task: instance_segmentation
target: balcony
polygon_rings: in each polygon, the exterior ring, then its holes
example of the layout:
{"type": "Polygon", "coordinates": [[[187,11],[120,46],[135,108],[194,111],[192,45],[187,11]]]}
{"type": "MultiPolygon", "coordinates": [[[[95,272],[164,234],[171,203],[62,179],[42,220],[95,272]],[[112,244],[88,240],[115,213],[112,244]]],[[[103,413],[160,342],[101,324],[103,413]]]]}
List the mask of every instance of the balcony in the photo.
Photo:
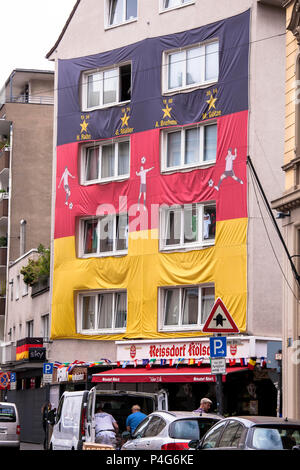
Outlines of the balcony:
{"type": "Polygon", "coordinates": [[[5,266],[6,268],[7,262],[7,247],[5,246],[0,246],[0,267],[1,267],[5,266]]]}
{"type": "Polygon", "coordinates": [[[0,151],[0,175],[6,172],[7,174],[8,172],[10,161],[10,148],[6,147],[0,151]]]}
{"type": "Polygon", "coordinates": [[[52,96],[40,96],[23,94],[22,95],[16,96],[11,96],[10,98],[6,99],[6,103],[17,103],[36,104],[42,104],[53,105],[54,103],[54,97],[52,96]]]}
{"type": "Polygon", "coordinates": [[[4,217],[8,217],[8,193],[1,193],[0,196],[0,219],[4,217]]]}
{"type": "Polygon", "coordinates": [[[49,277],[48,277],[41,279],[32,285],[31,296],[31,297],[35,297],[44,293],[45,292],[49,291],[50,286],[49,281],[49,277]]]}
{"type": "Polygon", "coordinates": [[[6,300],[5,296],[1,296],[0,299],[0,316],[4,316],[5,314],[5,308],[6,300]]]}

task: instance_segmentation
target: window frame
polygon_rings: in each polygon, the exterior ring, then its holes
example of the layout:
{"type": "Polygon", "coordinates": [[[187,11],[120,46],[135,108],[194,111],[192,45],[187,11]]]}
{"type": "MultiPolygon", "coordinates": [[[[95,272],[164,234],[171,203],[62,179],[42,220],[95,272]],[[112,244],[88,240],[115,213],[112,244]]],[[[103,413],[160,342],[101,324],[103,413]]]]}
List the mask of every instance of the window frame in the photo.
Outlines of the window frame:
{"type": "Polygon", "coordinates": [[[131,143],[130,138],[117,138],[109,139],[103,142],[83,144],[80,151],[80,165],[81,185],[87,186],[95,184],[101,184],[110,182],[115,181],[122,181],[130,178],[130,165],[131,143]],[[114,176],[102,177],[101,173],[103,148],[110,145],[114,146],[114,156],[115,160],[114,165],[114,176]],[[96,150],[98,147],[98,175],[97,179],[89,180],[86,179],[87,154],[87,150],[94,147],[96,150]],[[119,145],[125,142],[128,142],[128,166],[129,172],[123,175],[118,175],[118,153],[119,145]]]}
{"type": "Polygon", "coordinates": [[[126,14],[127,0],[124,1],[124,3],[122,15],[122,20],[120,23],[110,24],[111,4],[111,0],[106,0],[104,6],[105,4],[105,14],[104,12],[105,23],[104,28],[105,30],[118,27],[124,25],[129,24],[138,20],[138,7],[139,5],[138,0],[136,0],[137,2],[137,16],[132,18],[126,19],[126,14]]]}
{"type": "Polygon", "coordinates": [[[132,61],[127,61],[118,64],[96,69],[86,70],[81,73],[81,77],[80,81],[81,85],[81,104],[82,112],[89,112],[100,109],[104,109],[109,108],[115,106],[123,106],[130,103],[131,99],[122,101],[120,101],[121,91],[121,83],[120,81],[121,77],[120,68],[130,65],[131,71],[130,70],[131,75],[130,79],[131,87],[132,87],[132,61]],[[116,71],[116,76],[118,80],[116,92],[116,100],[112,102],[108,103],[103,103],[104,80],[103,77],[105,72],[110,72],[112,71],[116,71]],[[88,78],[97,74],[101,74],[100,81],[100,89],[98,93],[99,97],[99,104],[92,106],[88,106],[88,78]]]}
{"type": "Polygon", "coordinates": [[[191,5],[195,4],[195,0],[187,0],[185,3],[184,0],[181,0],[181,3],[172,7],[165,7],[165,4],[166,0],[160,0],[160,6],[159,13],[163,13],[171,11],[176,9],[185,7],[191,5]]]}
{"type": "Polygon", "coordinates": [[[164,206],[160,206],[160,217],[159,240],[159,250],[163,252],[168,251],[190,250],[210,247],[215,245],[215,238],[205,240],[203,237],[203,223],[204,207],[211,206],[216,209],[216,203],[211,201],[206,203],[194,203],[182,205],[164,206]],[[194,242],[184,242],[184,216],[185,212],[184,209],[188,206],[192,206],[195,204],[198,216],[197,225],[198,240],[194,242]],[[168,245],[166,243],[168,231],[168,214],[171,212],[180,212],[180,241],[178,244],[168,245]]]}
{"type": "Polygon", "coordinates": [[[161,150],[161,173],[167,173],[171,172],[197,168],[207,167],[215,165],[217,157],[218,129],[218,125],[217,121],[212,121],[208,123],[202,123],[197,125],[193,125],[170,128],[165,130],[161,130],[160,146],[161,150]],[[186,135],[187,131],[192,130],[197,129],[199,133],[199,160],[196,162],[188,163],[184,163],[186,152],[186,141],[187,143],[186,135]],[[180,165],[175,165],[171,167],[167,166],[168,150],[168,137],[171,133],[181,132],[180,153],[180,165]],[[216,144],[216,155],[214,160],[204,160],[205,152],[205,129],[210,126],[216,126],[217,131],[216,144]]]}
{"type": "Polygon", "coordinates": [[[212,85],[217,83],[219,79],[220,65],[220,59],[219,38],[212,38],[210,40],[179,48],[163,51],[162,56],[162,94],[165,95],[180,93],[184,91],[188,92],[198,88],[205,88],[212,85]],[[173,54],[183,52],[185,53],[184,68],[184,75],[183,80],[184,84],[182,86],[171,88],[169,88],[169,57],[173,54]],[[190,84],[186,84],[187,66],[187,52],[197,48],[200,48],[201,66],[201,78],[200,82],[190,84]],[[202,54],[203,48],[205,52],[206,47],[214,43],[218,43],[218,73],[216,78],[208,80],[205,80],[206,62],[206,52],[202,54]]]}
{"type": "Polygon", "coordinates": [[[129,232],[127,232],[127,248],[118,250],[116,247],[118,238],[117,237],[117,217],[127,215],[127,221],[129,225],[129,218],[128,213],[123,213],[111,214],[111,215],[83,217],[79,219],[79,254],[79,258],[107,257],[112,256],[123,256],[128,254],[128,248],[129,232]],[[100,251],[100,224],[103,217],[113,218],[113,250],[109,251],[100,251]],[[92,253],[85,253],[84,247],[85,239],[85,221],[97,221],[97,251],[92,253]]]}
{"type": "Polygon", "coordinates": [[[188,331],[201,329],[205,322],[202,322],[202,289],[212,287],[215,289],[215,285],[212,283],[203,283],[205,284],[190,285],[168,286],[158,287],[158,313],[159,331],[188,331]],[[183,293],[184,290],[190,288],[198,288],[198,314],[197,323],[193,324],[182,324],[184,310],[183,299],[184,298],[183,293]],[[171,290],[179,290],[179,299],[178,306],[179,304],[178,325],[165,325],[166,315],[166,304],[167,298],[166,291],[171,290]]]}
{"type": "Polygon", "coordinates": [[[78,292],[77,297],[77,332],[80,334],[92,335],[103,334],[113,334],[118,333],[125,332],[127,328],[128,312],[128,294],[126,289],[102,289],[104,290],[90,291],[84,291],[78,292]],[[98,316],[99,296],[105,294],[113,294],[112,301],[112,309],[111,328],[95,328],[98,323],[98,316]],[[94,319],[95,329],[87,329],[83,328],[83,299],[86,297],[95,297],[94,314],[95,315],[94,319]],[[115,324],[116,320],[116,306],[117,304],[116,299],[116,295],[126,293],[126,323],[125,327],[120,328],[116,328],[115,324]]]}

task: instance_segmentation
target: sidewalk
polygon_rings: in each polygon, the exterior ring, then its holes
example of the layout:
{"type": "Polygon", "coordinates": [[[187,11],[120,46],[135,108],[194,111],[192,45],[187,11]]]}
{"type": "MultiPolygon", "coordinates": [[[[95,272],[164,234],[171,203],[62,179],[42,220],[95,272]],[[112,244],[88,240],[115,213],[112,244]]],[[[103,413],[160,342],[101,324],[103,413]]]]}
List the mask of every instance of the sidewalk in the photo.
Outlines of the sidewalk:
{"type": "Polygon", "coordinates": [[[21,442],[20,446],[20,450],[44,450],[43,448],[43,444],[38,444],[23,442],[21,442]]]}

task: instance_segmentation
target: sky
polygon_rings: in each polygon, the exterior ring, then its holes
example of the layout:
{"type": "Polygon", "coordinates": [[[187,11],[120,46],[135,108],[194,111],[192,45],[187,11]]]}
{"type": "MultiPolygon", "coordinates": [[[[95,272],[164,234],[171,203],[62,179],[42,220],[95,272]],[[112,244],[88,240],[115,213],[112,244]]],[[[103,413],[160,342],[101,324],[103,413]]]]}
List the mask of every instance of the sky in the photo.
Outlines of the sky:
{"type": "Polygon", "coordinates": [[[77,0],[0,0],[1,22],[0,65],[0,90],[13,70],[17,68],[48,70],[54,70],[54,64],[45,58],[46,55],[54,45],[60,34],[77,0]]]}

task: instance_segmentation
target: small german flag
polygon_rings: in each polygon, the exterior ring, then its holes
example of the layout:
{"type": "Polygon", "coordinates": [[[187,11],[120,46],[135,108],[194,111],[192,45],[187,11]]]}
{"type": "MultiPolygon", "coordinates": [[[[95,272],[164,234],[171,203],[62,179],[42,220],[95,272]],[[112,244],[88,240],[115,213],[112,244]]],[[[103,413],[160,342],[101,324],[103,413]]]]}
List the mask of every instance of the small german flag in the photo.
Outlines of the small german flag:
{"type": "Polygon", "coordinates": [[[256,357],[251,357],[248,362],[248,369],[253,370],[255,368],[256,362],[256,357]]]}

